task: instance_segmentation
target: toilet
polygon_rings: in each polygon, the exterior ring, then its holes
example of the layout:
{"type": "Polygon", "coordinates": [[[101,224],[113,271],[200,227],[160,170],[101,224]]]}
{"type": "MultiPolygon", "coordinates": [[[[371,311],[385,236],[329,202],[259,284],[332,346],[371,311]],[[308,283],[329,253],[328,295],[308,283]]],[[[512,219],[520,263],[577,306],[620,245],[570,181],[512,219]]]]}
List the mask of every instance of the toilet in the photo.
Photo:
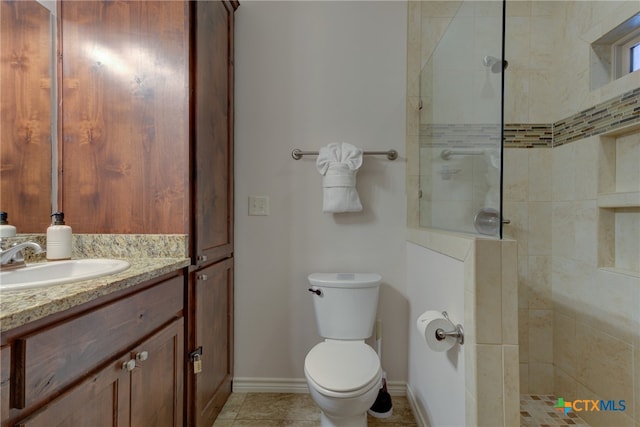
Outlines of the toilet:
{"type": "Polygon", "coordinates": [[[381,276],[373,273],[315,273],[308,276],[313,299],[318,330],[324,341],[316,345],[310,350],[305,359],[304,370],[311,397],[322,411],[321,427],[367,427],[367,411],[373,404],[377,397],[381,385],[382,371],[379,358],[375,351],[364,340],[372,335],[376,314],[381,276]]]}

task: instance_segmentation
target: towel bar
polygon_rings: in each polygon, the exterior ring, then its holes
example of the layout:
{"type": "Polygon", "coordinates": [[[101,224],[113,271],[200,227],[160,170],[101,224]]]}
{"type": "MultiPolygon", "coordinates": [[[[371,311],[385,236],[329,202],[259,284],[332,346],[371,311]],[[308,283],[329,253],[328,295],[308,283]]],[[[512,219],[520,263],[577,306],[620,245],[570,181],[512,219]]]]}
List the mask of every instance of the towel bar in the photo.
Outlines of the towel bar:
{"type": "MultiPolygon", "coordinates": [[[[387,151],[363,151],[363,155],[386,155],[389,160],[395,160],[398,156],[398,152],[392,149],[387,151]]],[[[317,155],[320,153],[317,151],[303,151],[297,148],[292,150],[291,155],[293,159],[297,160],[301,159],[304,155],[317,155]]]]}

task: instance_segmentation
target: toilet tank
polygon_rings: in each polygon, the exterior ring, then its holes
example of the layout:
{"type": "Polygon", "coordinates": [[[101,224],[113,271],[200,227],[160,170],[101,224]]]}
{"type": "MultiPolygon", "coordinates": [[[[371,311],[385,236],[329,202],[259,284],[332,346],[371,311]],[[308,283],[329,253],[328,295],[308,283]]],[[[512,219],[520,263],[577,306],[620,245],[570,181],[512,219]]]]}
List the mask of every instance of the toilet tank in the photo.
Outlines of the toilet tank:
{"type": "Polygon", "coordinates": [[[381,275],[373,273],[313,273],[308,276],[308,280],[311,286],[310,290],[315,291],[312,295],[319,334],[325,338],[343,340],[364,340],[372,335],[376,316],[380,281],[381,275]]]}

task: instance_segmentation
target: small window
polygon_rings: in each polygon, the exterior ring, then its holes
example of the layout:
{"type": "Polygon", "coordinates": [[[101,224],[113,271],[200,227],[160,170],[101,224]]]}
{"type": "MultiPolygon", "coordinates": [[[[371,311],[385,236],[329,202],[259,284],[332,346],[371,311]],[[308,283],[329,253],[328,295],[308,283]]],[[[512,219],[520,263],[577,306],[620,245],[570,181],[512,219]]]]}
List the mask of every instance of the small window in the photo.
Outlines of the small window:
{"type": "Polygon", "coordinates": [[[594,90],[612,81],[625,76],[633,72],[640,70],[640,14],[636,14],[608,32],[591,44],[591,64],[590,69],[591,85],[591,89],[594,90]]]}
{"type": "Polygon", "coordinates": [[[617,66],[616,75],[618,78],[638,70],[640,69],[640,31],[636,31],[629,35],[613,46],[615,50],[614,54],[617,60],[616,62],[617,66]]]}
{"type": "Polygon", "coordinates": [[[640,42],[638,42],[638,43],[631,47],[630,50],[630,63],[629,72],[633,72],[639,70],[640,70],[640,42]]]}

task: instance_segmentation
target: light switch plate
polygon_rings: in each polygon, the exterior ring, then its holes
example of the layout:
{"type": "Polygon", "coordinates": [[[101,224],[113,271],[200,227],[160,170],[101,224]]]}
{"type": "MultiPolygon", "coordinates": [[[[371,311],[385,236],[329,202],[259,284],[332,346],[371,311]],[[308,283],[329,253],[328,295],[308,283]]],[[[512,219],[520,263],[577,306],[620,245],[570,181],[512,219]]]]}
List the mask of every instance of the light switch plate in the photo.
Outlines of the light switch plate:
{"type": "Polygon", "coordinates": [[[269,215],[269,196],[249,196],[249,216],[264,216],[269,215]]]}

